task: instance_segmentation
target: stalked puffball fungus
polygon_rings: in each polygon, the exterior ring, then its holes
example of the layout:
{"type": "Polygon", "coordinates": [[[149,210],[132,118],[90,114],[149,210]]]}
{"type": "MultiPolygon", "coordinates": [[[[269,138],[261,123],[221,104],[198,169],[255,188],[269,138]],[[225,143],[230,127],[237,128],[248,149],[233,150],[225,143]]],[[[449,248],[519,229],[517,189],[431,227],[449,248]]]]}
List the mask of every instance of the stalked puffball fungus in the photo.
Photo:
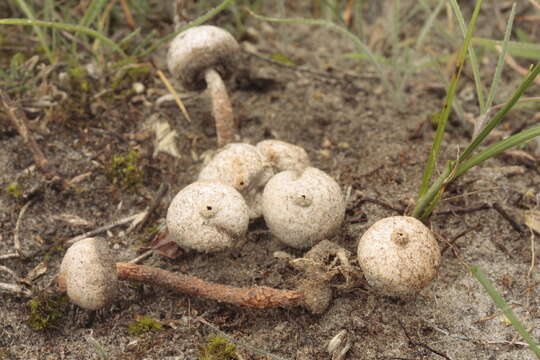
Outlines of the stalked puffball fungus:
{"type": "Polygon", "coordinates": [[[220,182],[233,187],[243,195],[250,211],[250,218],[256,218],[262,216],[262,208],[260,199],[264,186],[273,175],[272,167],[266,162],[254,146],[244,143],[232,143],[219,150],[210,161],[200,172],[198,178],[199,181],[205,181],[220,182]]]}
{"type": "Polygon", "coordinates": [[[276,173],[287,170],[294,170],[301,171],[310,166],[310,161],[306,152],[302,147],[278,140],[265,140],[257,143],[256,147],[266,161],[271,164],[276,173]]]}
{"type": "Polygon", "coordinates": [[[311,166],[300,172],[292,170],[280,172],[267,183],[263,193],[263,214],[267,225],[274,236],[287,245],[296,248],[307,248],[312,246],[324,239],[330,237],[336,233],[343,221],[345,212],[345,203],[339,185],[332,178],[322,171],[311,166]]]}
{"type": "Polygon", "coordinates": [[[60,268],[59,281],[65,286],[68,296],[72,302],[83,308],[91,310],[96,310],[104,307],[109,304],[116,298],[118,286],[118,279],[116,267],[107,244],[103,238],[85,238],[77,242],[70,247],[65,254],[60,268]]]}
{"type": "Polygon", "coordinates": [[[169,206],[166,219],[168,229],[170,236],[181,248],[194,250],[202,252],[217,252],[231,247],[244,236],[247,231],[249,221],[248,208],[241,194],[232,187],[223,183],[200,181],[187,186],[176,195],[169,206]]]}
{"type": "Polygon", "coordinates": [[[393,296],[408,296],[416,294],[430,283],[437,273],[441,256],[439,247],[433,233],[421,222],[415,218],[403,216],[395,216],[382,219],[373,224],[361,237],[358,244],[358,261],[368,282],[375,290],[384,295],[393,296]]]}
{"type": "Polygon", "coordinates": [[[216,26],[204,25],[191,28],[177,35],[170,45],[167,60],[169,70],[180,82],[185,89],[193,91],[199,91],[208,87],[212,101],[212,111],[215,121],[219,147],[235,140],[235,126],[232,108],[223,79],[228,78],[235,68],[236,58],[240,48],[237,42],[231,34],[216,26]]]}

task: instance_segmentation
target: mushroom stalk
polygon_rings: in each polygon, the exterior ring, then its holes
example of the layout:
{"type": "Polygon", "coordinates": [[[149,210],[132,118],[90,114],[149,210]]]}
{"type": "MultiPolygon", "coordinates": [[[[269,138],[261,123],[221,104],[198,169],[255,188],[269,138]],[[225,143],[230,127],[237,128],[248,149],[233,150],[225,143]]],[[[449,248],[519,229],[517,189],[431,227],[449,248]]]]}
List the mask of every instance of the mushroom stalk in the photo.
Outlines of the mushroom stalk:
{"type": "Polygon", "coordinates": [[[287,306],[303,306],[305,298],[303,291],[281,290],[268,287],[263,287],[243,288],[211,283],[192,276],[176,273],[149,266],[126,263],[117,263],[116,266],[119,279],[140,282],[157,285],[175,292],[211,298],[221,302],[254,308],[286,307],[287,306]]]}
{"type": "Polygon", "coordinates": [[[212,113],[214,117],[217,135],[218,146],[222,147],[227,144],[235,141],[235,127],[232,106],[224,83],[218,72],[212,68],[210,68],[205,71],[205,78],[210,94],[212,101],[212,113]]]}

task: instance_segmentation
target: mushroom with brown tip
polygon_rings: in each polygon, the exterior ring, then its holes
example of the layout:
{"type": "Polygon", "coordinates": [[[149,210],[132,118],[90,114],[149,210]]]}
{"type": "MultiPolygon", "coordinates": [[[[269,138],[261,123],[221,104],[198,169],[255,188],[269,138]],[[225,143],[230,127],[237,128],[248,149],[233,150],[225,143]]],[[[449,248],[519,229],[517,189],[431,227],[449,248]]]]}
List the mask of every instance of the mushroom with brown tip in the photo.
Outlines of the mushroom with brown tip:
{"type": "Polygon", "coordinates": [[[373,224],[360,238],[357,251],[359,264],[367,281],[375,290],[384,295],[393,296],[409,296],[417,293],[431,282],[437,273],[441,256],[439,247],[433,233],[420,221],[413,217],[395,216],[382,219],[373,224]]]}
{"type": "Polygon", "coordinates": [[[235,67],[236,55],[239,51],[239,45],[232,35],[221,28],[209,25],[203,25],[191,28],[177,35],[170,45],[167,60],[169,70],[187,90],[198,91],[208,87],[212,101],[212,111],[215,121],[219,147],[235,140],[234,119],[231,103],[223,80],[230,76],[235,67]]]}
{"type": "Polygon", "coordinates": [[[241,194],[232,187],[218,182],[211,182],[199,181],[187,186],[176,195],[169,206],[166,219],[169,236],[180,248],[206,252],[216,252],[232,247],[244,236],[247,231],[249,221],[248,208],[241,194]]]}
{"type": "Polygon", "coordinates": [[[59,276],[60,287],[65,289],[71,301],[81,307],[90,310],[96,310],[104,307],[112,302],[115,298],[117,294],[118,284],[118,279],[116,267],[107,244],[103,238],[86,238],[75,243],[68,249],[62,261],[59,276]]]}
{"type": "Polygon", "coordinates": [[[249,208],[250,218],[256,218],[262,215],[261,195],[264,187],[273,174],[270,164],[266,162],[254,146],[244,143],[232,143],[219,150],[210,161],[201,170],[198,177],[198,181],[207,181],[220,182],[233,187],[242,194],[249,208]]]}
{"type": "Polygon", "coordinates": [[[267,183],[263,193],[263,213],[265,221],[271,232],[275,236],[282,242],[294,248],[306,248],[314,245],[320,241],[335,234],[343,222],[345,213],[345,203],[339,186],[336,181],[324,172],[312,167],[308,167],[302,172],[291,170],[281,172],[276,175],[267,183]]]}

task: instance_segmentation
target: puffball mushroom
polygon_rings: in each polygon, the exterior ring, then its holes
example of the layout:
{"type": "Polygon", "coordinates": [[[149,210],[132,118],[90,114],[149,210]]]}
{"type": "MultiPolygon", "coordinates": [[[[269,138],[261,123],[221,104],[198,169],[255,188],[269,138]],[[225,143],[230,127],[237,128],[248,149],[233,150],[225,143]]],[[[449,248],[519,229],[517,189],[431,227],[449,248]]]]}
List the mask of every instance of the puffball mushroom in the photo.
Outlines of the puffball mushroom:
{"type": "Polygon", "coordinates": [[[237,42],[231,34],[221,28],[209,25],[203,25],[191,28],[177,35],[170,45],[167,60],[169,70],[187,90],[198,91],[208,87],[212,101],[212,110],[216,125],[218,143],[220,147],[234,140],[235,136],[232,107],[222,77],[226,79],[235,69],[236,56],[240,48],[237,42]]]}
{"type": "Polygon", "coordinates": [[[188,185],[175,196],[168,209],[166,220],[170,237],[181,247],[185,249],[191,249],[202,252],[217,252],[233,246],[237,240],[244,236],[247,231],[249,221],[248,208],[241,194],[232,187],[218,182],[199,181],[188,185]]]}
{"type": "Polygon", "coordinates": [[[430,283],[437,273],[441,256],[438,244],[432,232],[421,222],[415,218],[403,216],[395,216],[382,219],[373,224],[361,237],[358,244],[358,261],[369,284],[383,295],[396,296],[407,296],[415,294],[430,283]]]}
{"type": "Polygon", "coordinates": [[[296,248],[307,248],[332,235],[338,230],[343,221],[345,213],[345,203],[339,185],[332,178],[322,171],[312,167],[308,167],[302,172],[290,170],[279,173],[270,179],[264,190],[262,198],[264,219],[272,234],[289,246],[296,248]]]}
{"type": "Polygon", "coordinates": [[[107,244],[103,238],[85,238],[77,242],[70,247],[65,254],[61,264],[59,278],[66,288],[68,296],[72,302],[83,308],[91,310],[97,310],[109,304],[116,298],[118,286],[118,278],[115,264],[107,244]]]}
{"type": "Polygon", "coordinates": [[[260,198],[264,187],[273,174],[270,164],[266,163],[263,158],[254,146],[244,143],[232,143],[217,152],[207,165],[203,167],[198,177],[198,181],[207,181],[220,182],[231,186],[240,192],[243,196],[249,208],[249,214],[250,218],[259,218],[262,214],[262,207],[260,198]]]}
{"type": "Polygon", "coordinates": [[[266,161],[271,164],[275,172],[279,172],[287,170],[296,170],[301,171],[310,165],[310,161],[306,152],[302,147],[278,140],[265,140],[257,143],[256,147],[266,161]]]}

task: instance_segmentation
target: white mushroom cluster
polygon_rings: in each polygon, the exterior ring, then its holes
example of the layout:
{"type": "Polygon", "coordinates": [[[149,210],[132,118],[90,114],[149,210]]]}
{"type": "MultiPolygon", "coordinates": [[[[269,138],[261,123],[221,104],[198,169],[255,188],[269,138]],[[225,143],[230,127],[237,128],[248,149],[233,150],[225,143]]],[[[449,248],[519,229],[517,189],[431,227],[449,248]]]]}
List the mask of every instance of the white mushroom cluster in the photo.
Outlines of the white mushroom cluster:
{"type": "Polygon", "coordinates": [[[176,196],[170,206],[167,216],[167,225],[172,239],[182,248],[206,252],[219,251],[235,245],[235,240],[245,235],[248,225],[248,220],[263,216],[272,234],[283,243],[294,248],[307,248],[336,233],[343,221],[345,212],[345,204],[339,185],[329,176],[319,169],[311,167],[307,153],[301,147],[278,140],[265,140],[254,146],[244,143],[231,143],[219,151],[200,171],[197,182],[186,187],[176,196]],[[206,214],[207,208],[212,208],[211,213],[206,214]]]}

